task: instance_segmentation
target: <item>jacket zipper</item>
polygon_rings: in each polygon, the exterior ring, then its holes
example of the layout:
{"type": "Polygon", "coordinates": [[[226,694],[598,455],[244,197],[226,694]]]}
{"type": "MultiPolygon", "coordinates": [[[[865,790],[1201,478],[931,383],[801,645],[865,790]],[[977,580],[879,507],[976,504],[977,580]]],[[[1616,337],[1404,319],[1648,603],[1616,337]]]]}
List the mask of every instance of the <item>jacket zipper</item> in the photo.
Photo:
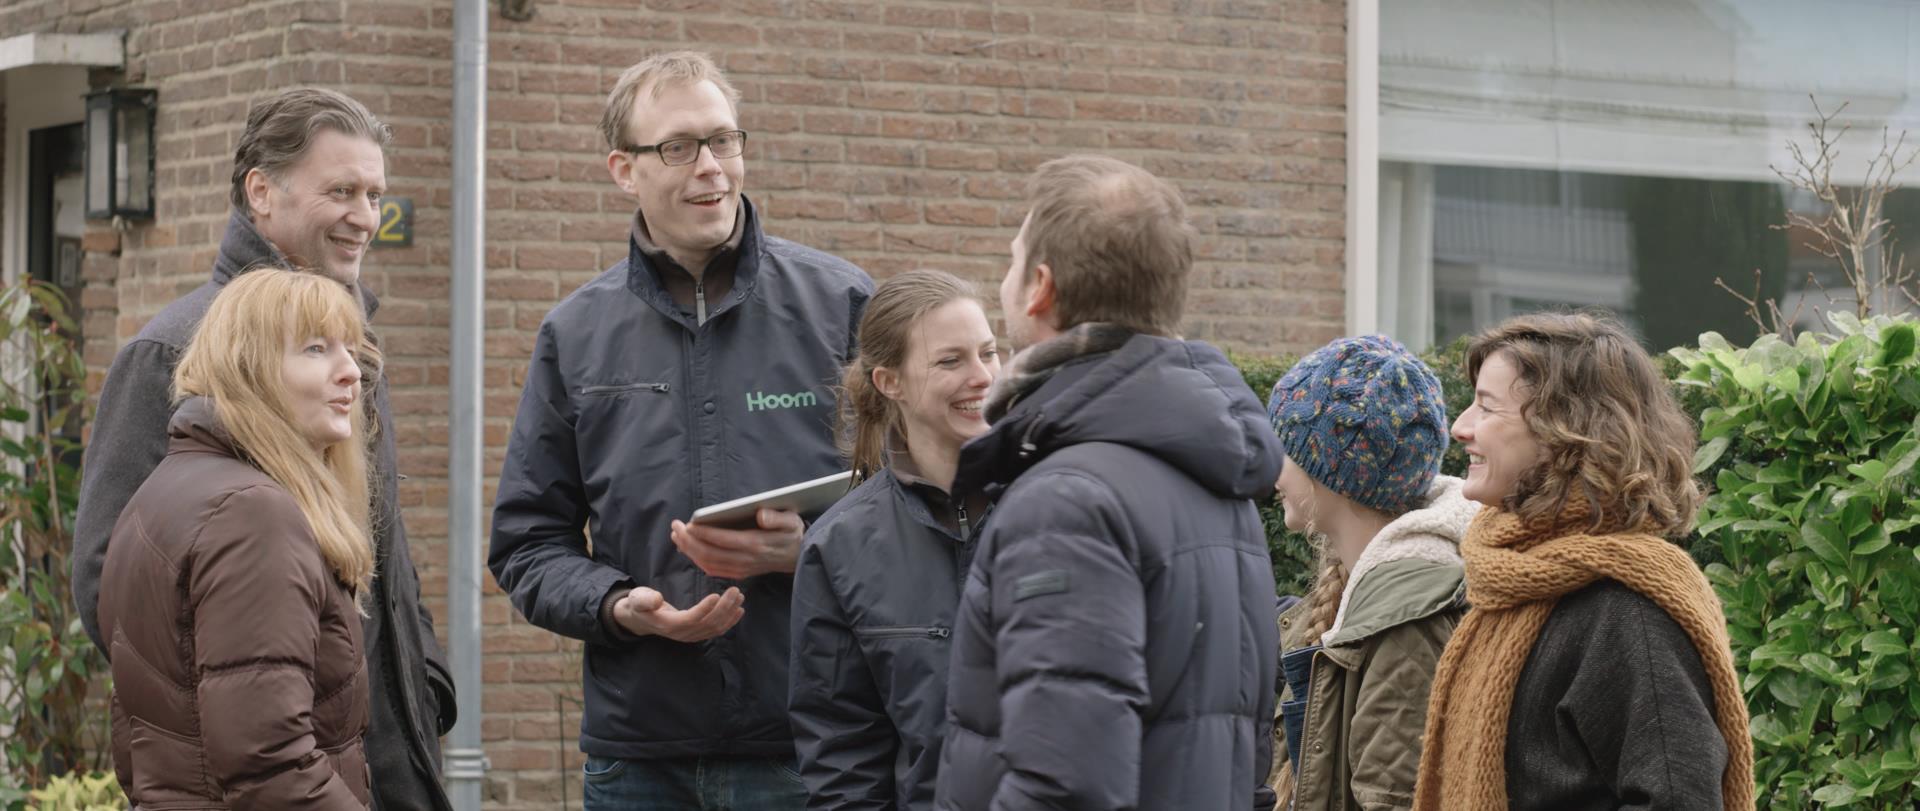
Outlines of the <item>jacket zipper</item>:
{"type": "Polygon", "coordinates": [[[637,383],[633,384],[593,385],[580,387],[580,395],[613,394],[641,391],[650,391],[660,393],[667,393],[671,390],[668,383],[637,383]]]}
{"type": "Polygon", "coordinates": [[[960,538],[963,543],[969,540],[970,536],[969,531],[969,521],[967,512],[963,502],[956,506],[957,518],[960,538]]]}
{"type": "Polygon", "coordinates": [[[857,636],[869,638],[895,638],[924,637],[934,639],[946,639],[951,637],[951,630],[944,627],[934,626],[932,627],[893,627],[859,628],[854,629],[857,636]]]}
{"type": "Polygon", "coordinates": [[[694,289],[696,301],[696,323],[702,325],[707,319],[707,307],[703,281],[696,280],[694,289]]]}

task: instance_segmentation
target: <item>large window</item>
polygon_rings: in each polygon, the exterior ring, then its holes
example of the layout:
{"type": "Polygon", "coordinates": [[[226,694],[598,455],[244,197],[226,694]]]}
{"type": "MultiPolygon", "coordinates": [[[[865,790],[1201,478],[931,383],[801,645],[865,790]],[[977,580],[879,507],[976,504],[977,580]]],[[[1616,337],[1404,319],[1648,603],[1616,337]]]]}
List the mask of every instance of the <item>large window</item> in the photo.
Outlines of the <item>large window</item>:
{"type": "MultiPolygon", "coordinates": [[[[1834,299],[1851,306],[1833,262],[1808,250],[1803,236],[1779,229],[1790,210],[1817,214],[1817,202],[1778,179],[1773,167],[1790,167],[1789,140],[1806,141],[1805,123],[1815,115],[1810,95],[1828,109],[1848,104],[1838,123],[1852,126],[1834,173],[1842,182],[1859,182],[1884,128],[1920,130],[1920,4],[1887,0],[1849,0],[1812,4],[1790,0],[1555,0],[1383,0],[1381,22],[1380,316],[1384,327],[1412,345],[1449,341],[1523,312],[1592,306],[1613,311],[1655,348],[1689,342],[1706,329],[1748,340],[1758,331],[1741,302],[1715,282],[1777,301],[1807,325],[1834,299]]],[[[1889,220],[1920,249],[1920,196],[1899,193],[1888,203],[1889,220]]]]}

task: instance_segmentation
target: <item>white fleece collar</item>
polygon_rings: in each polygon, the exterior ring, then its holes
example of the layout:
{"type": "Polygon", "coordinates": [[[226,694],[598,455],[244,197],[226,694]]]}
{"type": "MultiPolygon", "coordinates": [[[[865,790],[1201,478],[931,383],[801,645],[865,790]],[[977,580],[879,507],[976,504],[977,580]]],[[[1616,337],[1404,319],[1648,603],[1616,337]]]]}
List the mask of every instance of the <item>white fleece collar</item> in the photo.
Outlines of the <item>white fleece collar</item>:
{"type": "Polygon", "coordinates": [[[1448,476],[1436,476],[1427,493],[1424,506],[1405,513],[1387,525],[1367,544],[1348,577],[1333,625],[1321,636],[1321,644],[1327,644],[1340,631],[1348,614],[1349,602],[1365,576],[1380,565],[1397,560],[1418,559],[1443,564],[1463,565],[1459,544],[1469,524],[1482,506],[1463,497],[1464,480],[1448,476]]]}

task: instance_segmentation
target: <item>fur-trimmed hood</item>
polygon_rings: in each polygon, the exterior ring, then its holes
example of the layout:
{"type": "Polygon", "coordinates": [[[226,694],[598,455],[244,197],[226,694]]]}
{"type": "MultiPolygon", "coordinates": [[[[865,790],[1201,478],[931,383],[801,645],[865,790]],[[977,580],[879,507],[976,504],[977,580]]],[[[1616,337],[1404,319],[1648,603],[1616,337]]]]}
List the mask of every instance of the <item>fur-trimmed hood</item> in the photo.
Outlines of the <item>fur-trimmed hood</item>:
{"type": "Polygon", "coordinates": [[[1341,634],[1348,627],[1355,594],[1359,593],[1368,576],[1385,564],[1402,560],[1423,561],[1463,571],[1463,560],[1459,550],[1460,542],[1481,505],[1463,497],[1464,480],[1448,476],[1437,476],[1429,487],[1423,506],[1407,512],[1387,525],[1367,546],[1349,574],[1334,623],[1321,637],[1322,644],[1332,644],[1338,636],[1347,641],[1366,634],[1341,634]]]}

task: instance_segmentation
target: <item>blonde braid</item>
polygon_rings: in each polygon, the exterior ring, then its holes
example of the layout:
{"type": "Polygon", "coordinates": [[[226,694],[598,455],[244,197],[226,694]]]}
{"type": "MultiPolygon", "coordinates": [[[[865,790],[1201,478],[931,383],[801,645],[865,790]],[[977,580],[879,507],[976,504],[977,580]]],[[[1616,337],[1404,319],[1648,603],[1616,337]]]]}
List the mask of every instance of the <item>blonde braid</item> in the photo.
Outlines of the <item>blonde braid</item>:
{"type": "MultiPolygon", "coordinates": [[[[1349,577],[1348,571],[1337,555],[1329,551],[1326,536],[1315,533],[1313,537],[1319,552],[1320,559],[1315,583],[1307,598],[1306,621],[1296,638],[1300,640],[1299,648],[1317,644],[1320,636],[1330,629],[1337,615],[1339,603],[1349,577]]],[[[1293,763],[1284,760],[1278,767],[1272,784],[1279,799],[1278,808],[1285,810],[1295,787],[1296,774],[1293,763]]],[[[1285,755],[1284,740],[1275,750],[1277,755],[1285,755]]],[[[1287,640],[1282,640],[1284,651],[1287,640]]]]}

